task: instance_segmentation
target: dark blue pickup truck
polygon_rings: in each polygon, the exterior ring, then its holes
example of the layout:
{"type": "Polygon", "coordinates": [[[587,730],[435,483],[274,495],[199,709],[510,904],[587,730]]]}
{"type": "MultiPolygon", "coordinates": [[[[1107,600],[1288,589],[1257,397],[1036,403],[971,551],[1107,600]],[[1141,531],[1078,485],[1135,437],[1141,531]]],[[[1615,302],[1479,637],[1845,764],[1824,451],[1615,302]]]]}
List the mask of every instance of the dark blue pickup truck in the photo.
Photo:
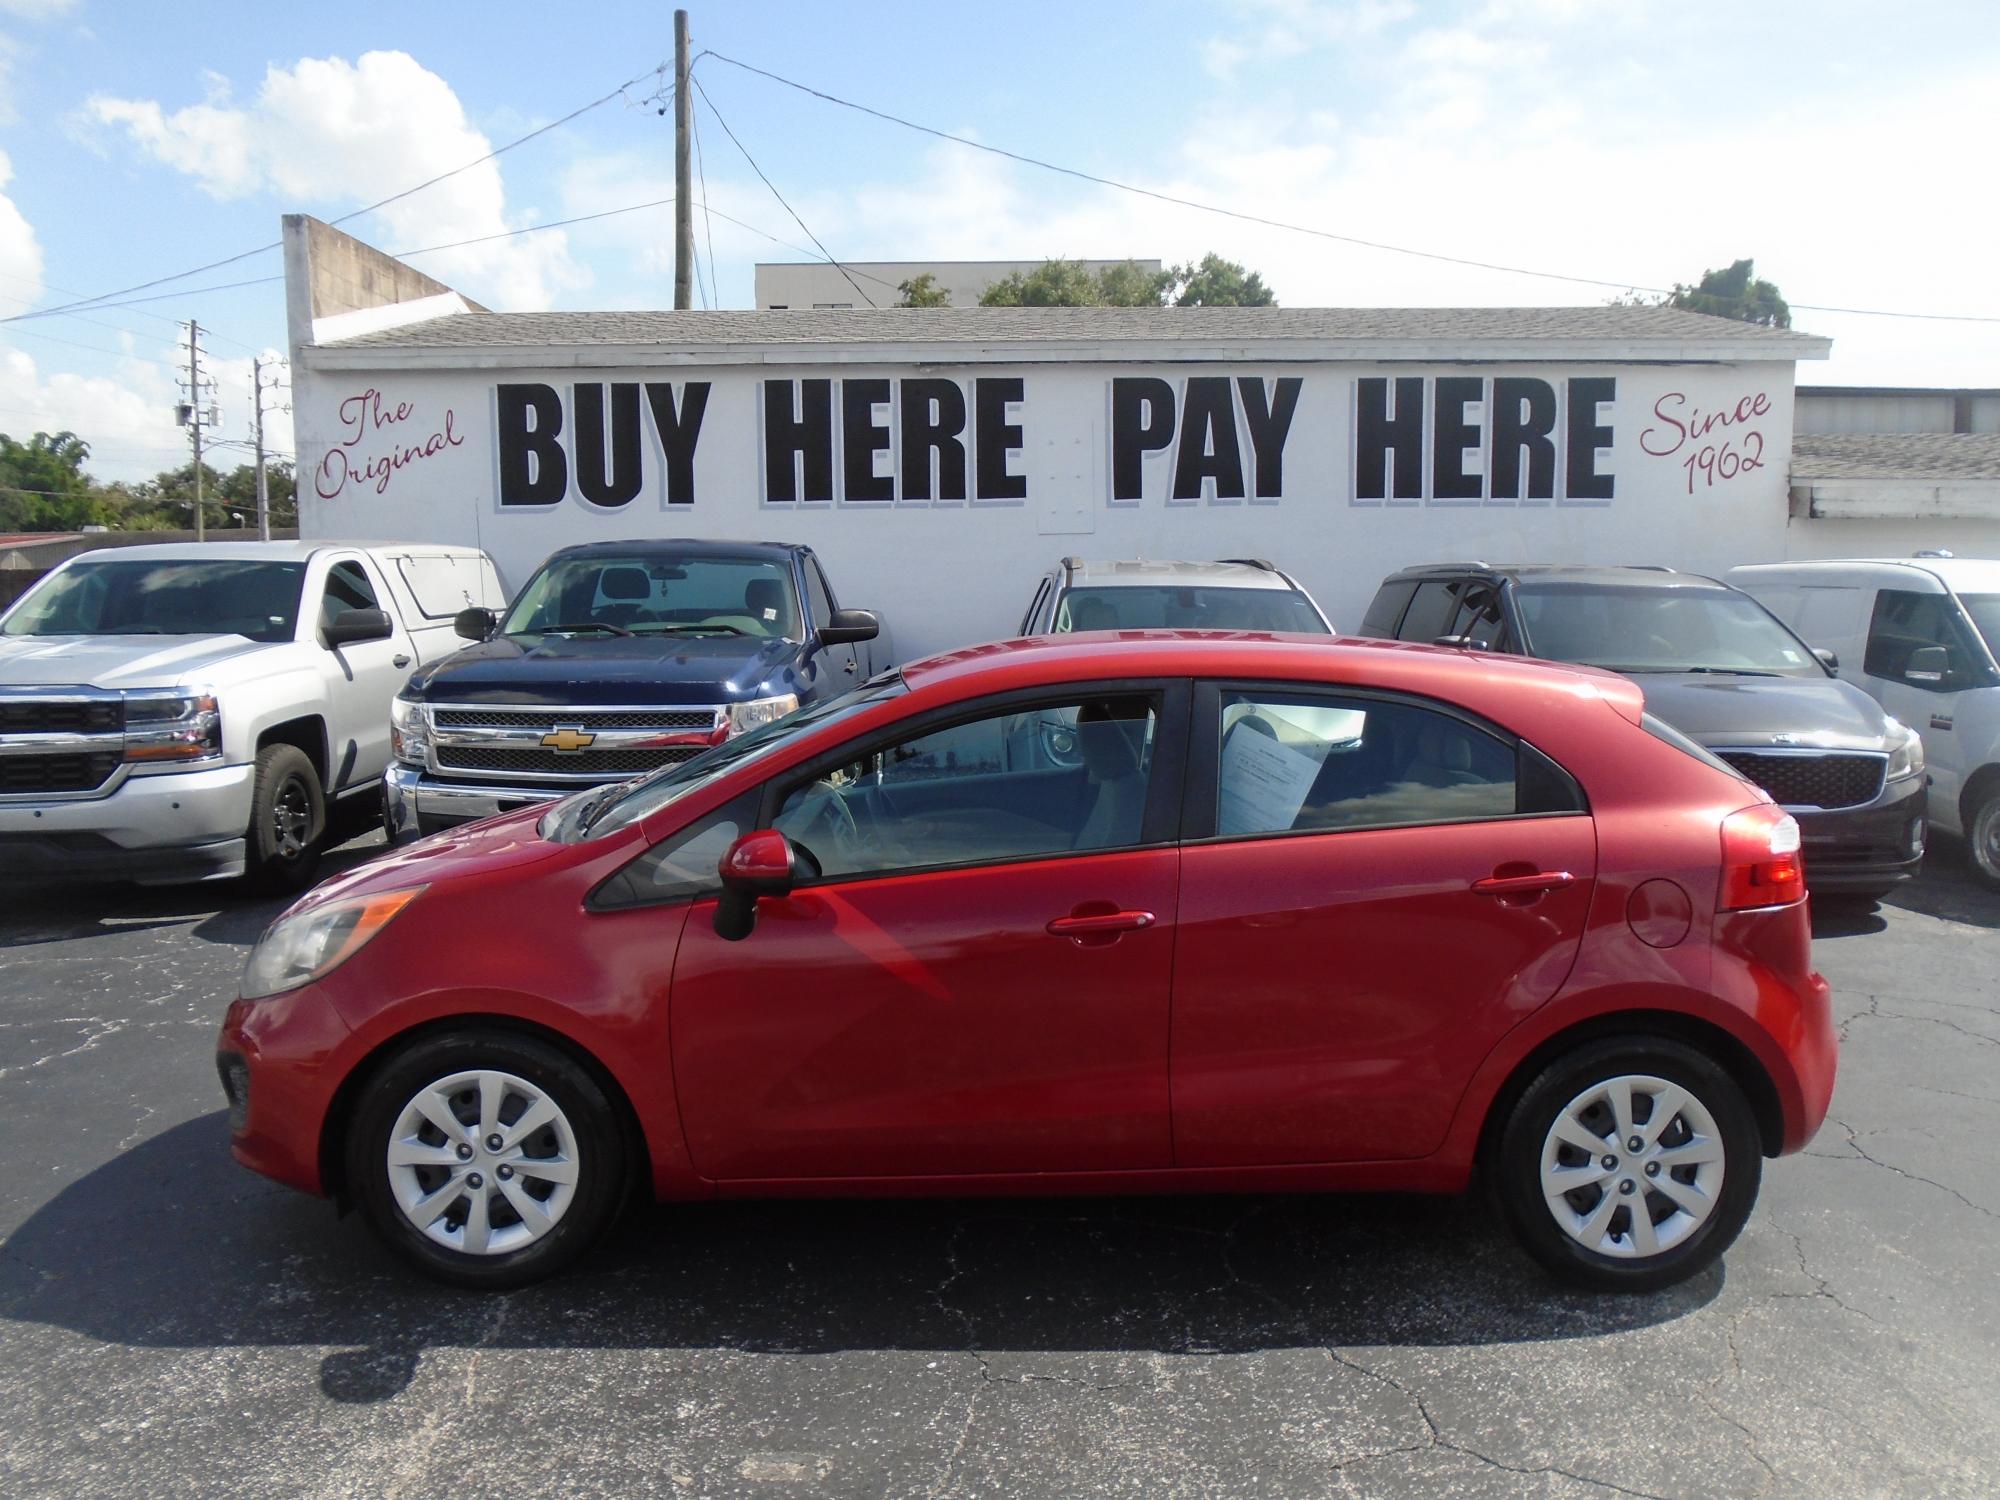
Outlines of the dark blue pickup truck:
{"type": "Polygon", "coordinates": [[[393,761],[385,777],[385,824],[396,841],[678,763],[732,736],[853,686],[893,664],[888,636],[874,612],[841,608],[812,549],[791,544],[669,540],[595,543],[557,551],[534,575],[501,618],[476,608],[459,615],[459,633],[479,643],[416,673],[393,704],[393,761]]]}

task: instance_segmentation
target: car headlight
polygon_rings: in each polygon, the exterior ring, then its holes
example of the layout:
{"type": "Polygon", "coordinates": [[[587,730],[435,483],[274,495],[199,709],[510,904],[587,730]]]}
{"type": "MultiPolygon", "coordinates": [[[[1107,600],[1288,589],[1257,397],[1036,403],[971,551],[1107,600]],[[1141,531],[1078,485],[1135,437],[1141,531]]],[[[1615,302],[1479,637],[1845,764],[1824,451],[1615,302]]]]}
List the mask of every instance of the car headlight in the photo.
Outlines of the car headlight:
{"type": "Polygon", "coordinates": [[[246,999],[260,999],[320,979],[358,952],[426,887],[416,886],[332,901],[299,912],[283,915],[268,928],[250,955],[241,984],[241,996],[246,999]]]}
{"type": "Polygon", "coordinates": [[[799,705],[797,694],[785,694],[760,699],[731,704],[729,708],[729,728],[732,736],[776,721],[795,711],[799,705]]]}
{"type": "Polygon", "coordinates": [[[141,689],[124,692],[125,733],[123,759],[136,764],[195,762],[220,758],[222,753],[220,709],[215,695],[203,689],[172,690],[141,689]]]}
{"type": "Polygon", "coordinates": [[[1888,720],[1890,755],[1886,778],[1893,780],[1915,775],[1924,771],[1926,763],[1921,738],[1915,730],[1892,718],[1888,720]]]}
{"type": "Polygon", "coordinates": [[[392,700],[390,711],[392,753],[396,759],[422,766],[428,762],[429,728],[424,705],[420,702],[398,696],[392,700]]]}

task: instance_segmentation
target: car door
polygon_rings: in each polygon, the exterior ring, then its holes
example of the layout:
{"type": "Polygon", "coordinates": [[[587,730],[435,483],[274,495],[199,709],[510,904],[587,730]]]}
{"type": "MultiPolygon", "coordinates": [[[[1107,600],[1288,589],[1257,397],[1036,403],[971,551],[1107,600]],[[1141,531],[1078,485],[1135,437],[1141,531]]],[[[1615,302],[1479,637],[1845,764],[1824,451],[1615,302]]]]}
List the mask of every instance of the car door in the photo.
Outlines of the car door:
{"type": "Polygon", "coordinates": [[[1153,682],[1008,696],[910,724],[770,784],[763,821],[787,833],[814,874],[786,898],[760,900],[754,931],[733,943],[714,932],[712,898],[693,908],[676,956],[670,1001],[673,1071],[686,1136],[697,1171],[716,1180],[936,1176],[1157,1168],[1171,1165],[1167,1088],[1168,1012],[1178,877],[1177,825],[1187,686],[1153,682]],[[1032,711],[1070,716],[1076,753],[1025,764],[1007,746],[1007,724],[1032,711]]]}
{"type": "Polygon", "coordinates": [[[1983,685],[1984,673],[1952,599],[1943,593],[1883,589],[1876,592],[1863,659],[1864,687],[1894,717],[1917,731],[1922,738],[1931,782],[1930,806],[1955,828],[1960,796],[1968,770],[1957,730],[1959,699],[1968,686],[1983,685]],[[1936,677],[1912,657],[1927,646],[1945,650],[1945,670],[1936,677]]]}
{"type": "Polygon", "coordinates": [[[1189,803],[1175,959],[1172,1075],[1177,1166],[1197,1167],[1408,1159],[1436,1150],[1472,1071],[1507,1030],[1559,990],[1579,947],[1595,873],[1595,836],[1577,784],[1532,746],[1441,705],[1386,695],[1282,685],[1201,685],[1188,757],[1189,803]]]}
{"type": "MultiPolygon", "coordinates": [[[[861,679],[857,646],[850,642],[829,646],[822,646],[815,650],[808,665],[815,697],[844,692],[861,679]]],[[[815,633],[830,621],[835,608],[830,591],[816,559],[807,557],[804,566],[811,630],[815,633]]]]}
{"type": "Polygon", "coordinates": [[[372,782],[383,774],[390,758],[389,707],[414,668],[414,649],[383,584],[369,559],[358,555],[340,558],[330,564],[316,602],[318,639],[333,660],[327,676],[332,720],[328,728],[330,759],[329,792],[372,782]],[[386,609],[392,628],[390,637],[326,648],[323,632],[342,612],[361,609],[386,609]]]}

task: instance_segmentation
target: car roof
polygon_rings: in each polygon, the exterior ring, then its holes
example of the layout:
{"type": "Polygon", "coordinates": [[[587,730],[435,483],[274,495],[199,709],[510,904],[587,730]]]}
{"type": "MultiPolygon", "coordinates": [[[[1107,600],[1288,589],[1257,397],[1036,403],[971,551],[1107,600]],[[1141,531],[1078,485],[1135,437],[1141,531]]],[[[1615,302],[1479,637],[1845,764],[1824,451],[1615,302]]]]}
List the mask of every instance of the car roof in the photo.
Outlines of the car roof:
{"type": "Polygon", "coordinates": [[[1178,585],[1190,586],[1204,584],[1237,588],[1295,591],[1295,585],[1268,563],[1249,560],[1189,561],[1139,559],[1090,561],[1072,557],[1064,562],[1071,586],[1108,587],[1178,585]]]}
{"type": "Polygon", "coordinates": [[[550,558],[642,557],[671,558],[675,557],[754,558],[783,562],[805,549],[802,544],[761,541],[739,541],[684,538],[634,538],[580,544],[560,549],[550,558]]]}
{"type": "Polygon", "coordinates": [[[337,551],[359,551],[375,554],[457,554],[469,557],[481,555],[477,547],[454,544],[403,542],[315,540],[278,540],[158,543],[98,548],[78,554],[76,560],[128,559],[142,561],[254,560],[273,561],[305,561],[319,553],[337,551]]]}
{"type": "Polygon", "coordinates": [[[1414,565],[1390,575],[1384,582],[1423,581],[1430,578],[1465,576],[1625,588],[1696,589],[1726,590],[1729,586],[1709,576],[1642,564],[1630,566],[1538,563],[1498,564],[1471,562],[1414,565]]]}
{"type": "Polygon", "coordinates": [[[2000,559],[1930,557],[1930,556],[1894,558],[1815,559],[1749,566],[1731,571],[1744,574],[1747,582],[1778,578],[1793,573],[1835,576],[1847,570],[1864,577],[1927,575],[1957,593],[2000,592],[2000,559]]]}
{"type": "Polygon", "coordinates": [[[903,680],[913,692],[981,678],[983,691],[1104,678],[1189,676],[1344,681],[1393,674],[1412,690],[1452,698],[1456,684],[1470,694],[1489,694],[1497,680],[1574,692],[1586,688],[1629,708],[1635,722],[1644,694],[1631,680],[1597,668],[1505,654],[1473,652],[1400,641],[1290,633],[1151,629],[1088,632],[986,643],[924,658],[901,668],[903,680]]]}

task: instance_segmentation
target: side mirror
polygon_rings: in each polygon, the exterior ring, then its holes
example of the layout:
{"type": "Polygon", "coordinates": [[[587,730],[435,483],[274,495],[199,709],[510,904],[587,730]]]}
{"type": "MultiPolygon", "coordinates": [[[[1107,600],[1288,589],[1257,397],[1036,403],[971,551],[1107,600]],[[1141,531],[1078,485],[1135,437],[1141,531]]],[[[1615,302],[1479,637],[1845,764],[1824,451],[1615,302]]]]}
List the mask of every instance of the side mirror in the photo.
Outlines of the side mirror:
{"type": "Polygon", "coordinates": [[[457,635],[470,641],[480,642],[490,638],[497,623],[494,613],[486,608],[474,606],[458,612],[453,619],[454,630],[457,635]]]}
{"type": "Polygon", "coordinates": [[[818,633],[822,646],[829,646],[876,639],[880,631],[879,617],[872,611],[861,609],[840,609],[835,611],[818,633]]]}
{"type": "Polygon", "coordinates": [[[755,926],[757,901],[761,897],[781,897],[789,894],[796,884],[798,869],[797,855],[787,836],[775,829],[759,829],[740,836],[719,861],[718,874],[724,889],[714,914],[714,931],[726,941],[739,941],[748,936],[755,926]]]}
{"type": "Polygon", "coordinates": [[[323,637],[328,648],[335,649],[351,644],[388,639],[393,635],[393,625],[387,613],[379,609],[347,609],[336,615],[332,622],[323,628],[323,637]]]}
{"type": "Polygon", "coordinates": [[[1432,645],[1478,652],[1489,652],[1493,649],[1490,642],[1479,640],[1466,635],[1446,635],[1433,638],[1432,645]]]}
{"type": "Polygon", "coordinates": [[[1826,648],[1813,648],[1813,655],[1831,672],[1837,672],[1839,667],[1839,660],[1836,653],[1826,648]]]}
{"type": "Polygon", "coordinates": [[[1903,675],[1911,683],[1942,684],[1950,674],[1949,652],[1945,647],[1932,645],[1916,648],[1908,658],[1903,675]]]}

